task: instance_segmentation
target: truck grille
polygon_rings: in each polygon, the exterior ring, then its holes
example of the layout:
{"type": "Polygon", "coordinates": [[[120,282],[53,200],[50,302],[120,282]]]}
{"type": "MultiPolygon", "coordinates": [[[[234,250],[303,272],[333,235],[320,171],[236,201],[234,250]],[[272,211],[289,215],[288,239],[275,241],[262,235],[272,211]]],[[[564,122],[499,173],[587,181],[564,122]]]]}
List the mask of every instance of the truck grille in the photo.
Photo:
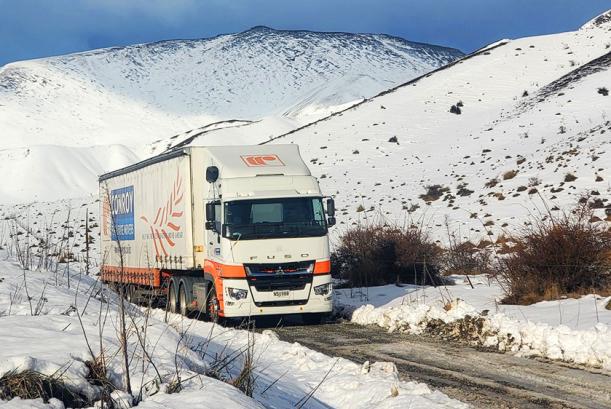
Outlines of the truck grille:
{"type": "Polygon", "coordinates": [[[312,269],[314,262],[310,261],[303,262],[264,264],[245,264],[245,268],[247,273],[247,280],[250,286],[254,287],[259,292],[267,292],[283,290],[303,290],[308,283],[312,283],[312,269]]]}
{"type": "Polygon", "coordinates": [[[279,275],[294,274],[311,273],[314,263],[313,261],[299,261],[301,262],[279,263],[255,264],[244,264],[248,276],[269,275],[279,275]]]}

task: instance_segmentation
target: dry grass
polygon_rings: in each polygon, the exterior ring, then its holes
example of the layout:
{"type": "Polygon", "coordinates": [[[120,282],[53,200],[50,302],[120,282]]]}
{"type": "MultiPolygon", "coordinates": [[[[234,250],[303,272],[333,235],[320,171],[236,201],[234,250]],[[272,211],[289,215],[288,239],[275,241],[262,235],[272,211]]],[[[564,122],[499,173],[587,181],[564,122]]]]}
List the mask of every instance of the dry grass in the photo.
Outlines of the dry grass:
{"type": "Polygon", "coordinates": [[[52,397],[61,400],[66,407],[78,408],[91,406],[92,402],[88,402],[86,398],[78,393],[71,390],[63,381],[60,376],[48,376],[35,371],[30,370],[20,371],[14,370],[8,372],[0,378],[0,400],[10,400],[16,397],[23,399],[35,399],[42,398],[43,402],[48,402],[52,397]]]}
{"type": "Polygon", "coordinates": [[[111,408],[115,405],[110,395],[116,388],[114,384],[109,380],[105,356],[104,355],[100,355],[95,358],[84,362],[89,371],[86,379],[90,384],[101,388],[101,400],[105,403],[105,407],[111,408]]]}
{"type": "Polygon", "coordinates": [[[508,284],[508,294],[503,302],[515,304],[528,304],[544,300],[558,299],[562,296],[577,296],[588,293],[611,294],[611,232],[606,225],[592,222],[592,210],[585,204],[581,204],[571,212],[559,216],[549,215],[534,221],[519,235],[511,238],[516,244],[503,260],[500,272],[508,284]]]}

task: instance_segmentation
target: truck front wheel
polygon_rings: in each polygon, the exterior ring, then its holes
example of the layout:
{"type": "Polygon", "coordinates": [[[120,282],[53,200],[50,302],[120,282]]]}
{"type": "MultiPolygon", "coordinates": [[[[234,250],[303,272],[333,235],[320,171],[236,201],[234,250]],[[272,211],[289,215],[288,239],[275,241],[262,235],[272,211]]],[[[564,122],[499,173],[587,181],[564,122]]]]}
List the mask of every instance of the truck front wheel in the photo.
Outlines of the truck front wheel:
{"type": "Polygon", "coordinates": [[[207,317],[210,322],[218,323],[219,319],[219,315],[220,305],[217,297],[216,290],[214,286],[212,286],[209,291],[209,294],[207,298],[207,317]]]}

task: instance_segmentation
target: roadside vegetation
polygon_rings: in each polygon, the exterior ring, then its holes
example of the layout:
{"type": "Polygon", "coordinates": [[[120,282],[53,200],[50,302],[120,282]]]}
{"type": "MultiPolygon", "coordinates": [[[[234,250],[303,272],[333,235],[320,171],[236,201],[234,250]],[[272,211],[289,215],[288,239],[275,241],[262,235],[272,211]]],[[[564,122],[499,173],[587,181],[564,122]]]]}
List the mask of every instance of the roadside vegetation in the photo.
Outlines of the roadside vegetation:
{"type": "Polygon", "coordinates": [[[442,281],[439,272],[442,249],[430,238],[423,225],[396,226],[380,223],[372,223],[367,225],[358,225],[346,231],[339,241],[332,258],[332,264],[335,275],[344,280],[350,286],[373,286],[394,283],[408,283],[424,285],[438,284],[442,281]]]}
{"type": "Polygon", "coordinates": [[[556,215],[552,212],[534,220],[511,238],[514,243],[512,250],[503,257],[499,273],[507,285],[507,293],[504,302],[514,304],[529,304],[543,300],[551,300],[566,296],[570,297],[593,293],[604,295],[611,294],[611,232],[606,223],[602,223],[593,218],[592,210],[586,201],[570,211],[556,215]]]}
{"type": "Polygon", "coordinates": [[[342,286],[361,287],[395,284],[437,285],[444,282],[443,277],[449,275],[472,275],[485,274],[498,280],[505,292],[505,297],[502,302],[508,304],[530,304],[540,301],[579,296],[594,293],[605,296],[611,294],[611,231],[608,224],[593,216],[591,201],[585,198],[569,212],[549,212],[533,217],[525,226],[514,229],[514,233],[501,235],[496,241],[482,240],[478,243],[458,238],[446,223],[447,239],[443,245],[432,240],[427,232],[431,230],[421,223],[404,226],[394,226],[379,222],[357,225],[347,230],[340,238],[332,256],[334,277],[341,279],[342,286]]]}

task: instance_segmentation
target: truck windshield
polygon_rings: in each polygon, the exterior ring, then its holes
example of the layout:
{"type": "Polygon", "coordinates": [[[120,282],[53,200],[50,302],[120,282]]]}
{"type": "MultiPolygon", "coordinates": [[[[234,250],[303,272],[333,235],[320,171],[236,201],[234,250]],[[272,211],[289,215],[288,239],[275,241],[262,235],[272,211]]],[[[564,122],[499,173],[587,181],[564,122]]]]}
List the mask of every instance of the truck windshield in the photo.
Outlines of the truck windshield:
{"type": "Polygon", "coordinates": [[[229,201],[224,204],[224,219],[225,227],[223,231],[225,237],[234,240],[243,240],[267,238],[303,237],[324,236],[327,231],[326,222],[321,198],[313,198],[285,198],[229,201]]]}

